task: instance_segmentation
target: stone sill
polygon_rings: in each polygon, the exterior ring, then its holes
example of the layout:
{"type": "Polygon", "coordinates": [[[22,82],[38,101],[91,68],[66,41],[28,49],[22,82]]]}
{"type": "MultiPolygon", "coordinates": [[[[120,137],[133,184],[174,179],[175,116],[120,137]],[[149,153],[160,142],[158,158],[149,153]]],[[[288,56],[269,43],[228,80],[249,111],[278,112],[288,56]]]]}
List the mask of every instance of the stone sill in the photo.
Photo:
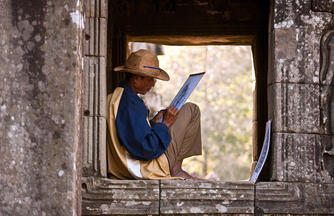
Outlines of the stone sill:
{"type": "Polygon", "coordinates": [[[334,214],[334,184],[327,184],[280,182],[262,182],[254,184],[247,181],[221,182],[206,181],[172,180],[113,180],[104,178],[92,177],[87,178],[82,178],[82,215],[191,215],[234,214],[247,215],[269,213],[302,214],[334,214]]]}

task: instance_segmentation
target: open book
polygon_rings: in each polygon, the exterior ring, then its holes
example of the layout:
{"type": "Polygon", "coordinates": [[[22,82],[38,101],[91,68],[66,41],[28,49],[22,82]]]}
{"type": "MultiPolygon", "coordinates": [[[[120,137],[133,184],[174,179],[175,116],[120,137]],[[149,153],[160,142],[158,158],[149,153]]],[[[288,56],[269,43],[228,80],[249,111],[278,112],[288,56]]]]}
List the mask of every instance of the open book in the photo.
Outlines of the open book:
{"type": "Polygon", "coordinates": [[[202,73],[190,74],[188,78],[180,89],[179,91],[172,101],[170,105],[171,106],[175,106],[179,111],[183,105],[191,94],[201,79],[205,73],[206,72],[200,72],[202,73]]]}
{"type": "MultiPolygon", "coordinates": [[[[180,89],[176,96],[174,98],[169,106],[174,106],[179,110],[180,110],[197,85],[205,73],[206,72],[200,72],[202,73],[190,74],[188,78],[180,89]]],[[[159,122],[162,122],[162,118],[163,119],[162,117],[159,122]]]]}

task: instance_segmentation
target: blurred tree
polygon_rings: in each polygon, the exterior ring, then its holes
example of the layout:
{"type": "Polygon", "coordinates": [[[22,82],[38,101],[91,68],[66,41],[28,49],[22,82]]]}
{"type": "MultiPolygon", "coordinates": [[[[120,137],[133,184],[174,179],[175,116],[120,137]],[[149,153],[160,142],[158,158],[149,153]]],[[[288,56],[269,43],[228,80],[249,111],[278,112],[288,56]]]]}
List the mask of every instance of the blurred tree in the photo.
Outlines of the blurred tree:
{"type": "Polygon", "coordinates": [[[248,46],[164,46],[165,55],[159,57],[160,67],[167,71],[172,79],[168,82],[158,81],[155,88],[155,92],[162,96],[163,107],[167,107],[190,73],[195,73],[205,71],[207,72],[188,100],[198,104],[201,110],[202,118],[202,128],[203,156],[199,157],[193,157],[185,160],[184,167],[189,172],[202,177],[209,176],[214,176],[222,180],[241,180],[249,178],[249,172],[252,156],[252,145],[251,141],[252,131],[252,86],[253,82],[252,73],[252,61],[251,48],[248,46]]]}

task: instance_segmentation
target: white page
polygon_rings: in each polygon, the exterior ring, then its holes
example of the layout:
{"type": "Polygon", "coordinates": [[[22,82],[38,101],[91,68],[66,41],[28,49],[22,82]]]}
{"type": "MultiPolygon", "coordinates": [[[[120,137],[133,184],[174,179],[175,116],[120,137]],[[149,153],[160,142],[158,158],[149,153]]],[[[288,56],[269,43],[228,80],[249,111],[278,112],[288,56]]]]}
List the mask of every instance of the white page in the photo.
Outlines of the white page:
{"type": "Polygon", "coordinates": [[[190,74],[188,78],[183,85],[177,94],[174,98],[170,105],[171,106],[175,106],[179,111],[183,105],[191,94],[205,73],[206,72],[201,72],[203,73],[191,74],[190,74]]]}
{"type": "Polygon", "coordinates": [[[270,146],[271,125],[271,120],[268,120],[266,124],[266,131],[264,143],[261,151],[260,156],[254,171],[252,176],[249,182],[256,183],[258,177],[264,165],[267,158],[270,146]]]}

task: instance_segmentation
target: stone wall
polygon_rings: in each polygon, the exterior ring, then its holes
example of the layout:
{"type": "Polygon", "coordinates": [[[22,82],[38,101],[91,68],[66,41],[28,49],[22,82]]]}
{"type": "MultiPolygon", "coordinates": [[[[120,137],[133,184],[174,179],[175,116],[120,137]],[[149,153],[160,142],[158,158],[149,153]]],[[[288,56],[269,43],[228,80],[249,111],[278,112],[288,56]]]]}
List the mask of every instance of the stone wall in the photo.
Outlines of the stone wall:
{"type": "Polygon", "coordinates": [[[29,1],[15,0],[0,0],[0,42],[1,46],[0,59],[0,110],[0,189],[1,193],[0,204],[0,215],[80,215],[81,209],[80,178],[81,156],[80,141],[81,123],[82,65],[82,33],[83,25],[81,0],[44,1],[40,0],[29,1]]]}
{"type": "MultiPolygon", "coordinates": [[[[334,28],[334,16],[331,10],[317,12],[315,8],[327,8],[320,5],[333,5],[332,1],[300,1],[276,0],[273,5],[272,18],[270,32],[270,65],[268,73],[268,85],[269,119],[273,119],[273,136],[272,143],[271,180],[277,181],[300,182],[320,182],[333,183],[333,171],[325,168],[327,163],[333,163],[325,160],[325,147],[332,134],[324,123],[323,116],[328,116],[328,110],[322,101],[328,99],[322,97],[324,87],[332,84],[329,79],[325,84],[320,76],[321,64],[321,59],[326,57],[321,55],[321,48],[322,38],[326,33],[334,28]]],[[[326,45],[322,50],[329,49],[326,45]]],[[[330,60],[333,65],[333,55],[330,60]]]]}
{"type": "Polygon", "coordinates": [[[321,214],[330,215],[334,214],[334,184],[299,183],[279,182],[262,182],[255,184],[245,181],[226,182],[210,181],[155,180],[115,180],[99,178],[83,178],[83,205],[82,214],[85,215],[221,215],[225,214],[230,215],[262,215],[266,213],[271,214],[282,214],[286,215],[295,214],[309,214],[316,215],[321,214]]]}
{"type": "Polygon", "coordinates": [[[83,0],[84,10],[84,21],[85,25],[83,47],[84,54],[83,89],[83,159],[82,157],[83,176],[106,176],[106,108],[107,92],[106,67],[107,45],[107,27],[108,7],[107,0],[83,0]]]}
{"type": "MultiPolygon", "coordinates": [[[[106,64],[107,49],[126,56],[125,36],[121,35],[120,43],[111,43],[113,33],[109,31],[107,44],[107,19],[113,16],[108,11],[107,0],[45,1],[0,0],[0,42],[2,49],[0,57],[0,190],[0,215],[81,215],[81,187],[83,194],[83,215],[120,214],[182,214],[186,215],[211,214],[263,214],[267,213],[304,214],[333,214],[334,168],[334,98],[333,94],[334,56],[334,29],[333,0],[272,0],[269,32],[268,105],[268,119],[273,119],[270,165],[270,182],[260,182],[254,185],[248,182],[135,181],[121,181],[105,179],[105,133],[106,65],[110,68],[117,60],[109,56],[106,64]],[[85,176],[81,182],[81,173],[85,176]]],[[[158,35],[170,29],[148,28],[158,35]]],[[[225,34],[221,28],[218,33],[225,34]]],[[[211,30],[220,24],[216,23],[211,30]]]]}

